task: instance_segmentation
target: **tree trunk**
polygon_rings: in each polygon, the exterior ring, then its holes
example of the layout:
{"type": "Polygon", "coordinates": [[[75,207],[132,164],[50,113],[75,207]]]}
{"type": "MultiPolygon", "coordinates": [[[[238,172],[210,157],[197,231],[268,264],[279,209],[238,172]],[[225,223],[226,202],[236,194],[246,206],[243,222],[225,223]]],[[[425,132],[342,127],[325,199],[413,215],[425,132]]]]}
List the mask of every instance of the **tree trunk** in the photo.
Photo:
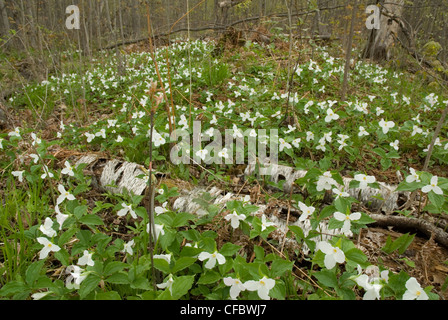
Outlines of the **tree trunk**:
{"type": "Polygon", "coordinates": [[[0,9],[2,25],[3,26],[2,31],[3,31],[0,35],[6,36],[9,34],[10,26],[7,11],[6,5],[4,1],[5,0],[0,0],[0,9]]]}
{"type": "Polygon", "coordinates": [[[378,0],[376,5],[380,5],[381,10],[380,21],[380,29],[372,29],[367,43],[364,49],[363,56],[364,59],[370,59],[377,62],[391,59],[391,54],[390,50],[394,43],[394,35],[397,35],[400,28],[398,23],[386,15],[382,14],[384,10],[389,14],[399,18],[402,16],[403,10],[404,0],[390,0],[385,3],[385,0],[378,0]]]}

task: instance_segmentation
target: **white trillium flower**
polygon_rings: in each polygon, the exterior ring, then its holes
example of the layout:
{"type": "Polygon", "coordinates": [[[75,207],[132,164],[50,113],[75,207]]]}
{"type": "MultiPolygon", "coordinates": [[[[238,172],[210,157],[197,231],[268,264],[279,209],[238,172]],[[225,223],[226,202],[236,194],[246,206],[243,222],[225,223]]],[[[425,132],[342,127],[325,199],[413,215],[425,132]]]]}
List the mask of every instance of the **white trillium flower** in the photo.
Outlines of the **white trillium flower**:
{"type": "Polygon", "coordinates": [[[208,150],[206,149],[201,149],[199,150],[195,153],[196,155],[197,156],[204,161],[205,160],[207,153],[208,155],[208,150]]]}
{"type": "Polygon", "coordinates": [[[174,275],[170,274],[169,275],[165,282],[160,284],[157,284],[157,287],[161,289],[168,289],[171,294],[172,294],[172,286],[174,282],[173,276],[174,275]]]}
{"type": "Polygon", "coordinates": [[[336,199],[340,197],[347,197],[350,195],[347,192],[339,190],[338,188],[333,188],[332,191],[335,195],[336,193],[336,199]]]}
{"type": "Polygon", "coordinates": [[[403,300],[428,300],[429,298],[427,294],[423,289],[416,279],[412,277],[406,282],[405,286],[407,290],[406,291],[403,295],[403,300]]]}
{"type": "Polygon", "coordinates": [[[68,161],[65,161],[64,166],[65,164],[65,168],[61,170],[62,175],[63,174],[66,174],[70,176],[74,176],[73,168],[72,167],[68,161]]]}
{"type": "Polygon", "coordinates": [[[380,127],[381,127],[384,134],[388,133],[389,130],[395,126],[395,123],[392,121],[385,121],[384,119],[380,119],[382,120],[379,122],[380,127]]]}
{"type": "Polygon", "coordinates": [[[19,137],[19,138],[21,137],[20,132],[20,128],[16,127],[14,130],[14,131],[8,133],[8,135],[12,137],[13,136],[19,137]]]}
{"type": "Polygon", "coordinates": [[[170,254],[162,254],[154,255],[153,258],[156,259],[160,259],[164,260],[169,264],[171,261],[172,253],[168,253],[170,254]]]}
{"type": "Polygon", "coordinates": [[[16,177],[18,178],[19,182],[23,182],[23,173],[26,171],[22,170],[24,171],[12,171],[11,174],[16,177]]]}
{"type": "Polygon", "coordinates": [[[325,254],[324,263],[326,268],[328,269],[332,269],[336,264],[337,263],[344,263],[345,261],[345,255],[343,251],[339,248],[338,247],[334,247],[330,244],[328,242],[322,241],[317,244],[316,249],[320,250],[325,254]]]}
{"type": "Polygon", "coordinates": [[[64,201],[65,199],[70,200],[75,200],[75,198],[72,194],[65,190],[64,186],[60,184],[58,186],[58,190],[61,194],[57,199],[57,203],[58,205],[64,201]]]}
{"type": "Polygon", "coordinates": [[[332,186],[337,184],[335,180],[332,177],[331,172],[327,171],[328,172],[323,173],[323,175],[319,176],[319,178],[317,182],[317,185],[316,190],[318,191],[327,190],[331,190],[332,186]]]}
{"type": "Polygon", "coordinates": [[[267,227],[271,226],[275,226],[275,223],[271,222],[269,222],[266,220],[266,216],[263,214],[261,218],[261,231],[264,231],[267,227]]]}
{"type": "Polygon", "coordinates": [[[370,135],[369,134],[362,125],[361,127],[360,125],[359,130],[358,136],[361,137],[365,135],[368,136],[366,135],[370,135]]]}
{"type": "Polygon", "coordinates": [[[69,216],[68,214],[62,214],[59,208],[59,206],[57,203],[55,207],[56,217],[56,219],[61,229],[64,222],[69,216]]]}
{"type": "Polygon", "coordinates": [[[208,260],[206,264],[205,263],[205,268],[210,269],[212,269],[215,265],[217,261],[219,265],[220,264],[224,264],[226,261],[225,257],[221,254],[219,252],[215,251],[214,253],[202,252],[199,254],[198,259],[201,261],[208,260]]]}
{"type": "Polygon", "coordinates": [[[395,140],[395,141],[390,143],[391,148],[392,146],[397,152],[399,148],[399,146],[398,148],[399,140],[395,140]]]}
{"type": "Polygon", "coordinates": [[[257,281],[255,280],[250,280],[245,282],[244,285],[245,288],[250,291],[257,291],[259,297],[264,300],[270,300],[269,293],[269,292],[275,285],[275,280],[267,278],[265,275],[263,278],[257,281]]]}
{"type": "Polygon", "coordinates": [[[299,217],[299,221],[303,221],[307,219],[308,217],[314,213],[315,209],[315,207],[311,206],[307,206],[307,205],[300,201],[299,202],[298,204],[301,211],[302,211],[302,215],[299,217]]]}
{"type": "Polygon", "coordinates": [[[129,255],[133,255],[133,251],[132,247],[134,244],[134,240],[130,240],[130,241],[124,244],[124,247],[122,251],[121,249],[121,252],[131,254],[129,255]]]}
{"type": "Polygon", "coordinates": [[[330,121],[335,120],[339,119],[339,115],[335,113],[334,112],[330,107],[328,110],[327,108],[327,116],[325,118],[325,122],[332,122],[330,121]]]}
{"type": "Polygon", "coordinates": [[[355,212],[348,215],[344,214],[340,212],[335,212],[334,214],[334,218],[339,221],[344,221],[343,226],[341,230],[345,236],[350,236],[352,235],[351,228],[351,221],[359,220],[361,217],[361,213],[359,212],[355,212]]]}
{"type": "Polygon", "coordinates": [[[282,151],[283,151],[284,148],[291,149],[292,147],[291,145],[282,138],[279,138],[279,142],[280,142],[279,146],[279,150],[282,151]]]}
{"type": "Polygon", "coordinates": [[[230,286],[230,296],[232,300],[236,300],[237,296],[239,295],[241,291],[245,291],[247,289],[246,288],[242,282],[239,279],[230,277],[226,277],[222,279],[224,280],[223,281],[226,286],[230,286]]]}
{"type": "Polygon", "coordinates": [[[53,224],[53,221],[48,217],[47,217],[44,222],[39,228],[40,231],[47,236],[51,238],[55,236],[56,236],[57,232],[52,228],[53,224]]]}
{"type": "Polygon", "coordinates": [[[422,192],[427,193],[428,193],[431,191],[439,195],[442,195],[443,193],[442,189],[437,185],[438,183],[438,178],[437,176],[433,176],[431,179],[430,184],[425,186],[422,188],[422,192]]]}
{"type": "Polygon", "coordinates": [[[37,241],[44,246],[39,253],[39,259],[43,259],[47,257],[50,252],[56,252],[60,250],[61,249],[58,245],[54,244],[46,238],[44,237],[39,237],[38,236],[37,241]]]}
{"type": "Polygon", "coordinates": [[[356,174],[354,177],[355,180],[360,182],[359,184],[359,188],[362,189],[366,188],[369,183],[374,183],[376,180],[377,179],[373,176],[369,176],[362,174],[356,174]]]}
{"type": "Polygon", "coordinates": [[[407,183],[411,183],[415,181],[416,182],[421,182],[420,178],[416,171],[416,170],[411,167],[410,170],[410,175],[406,177],[406,181],[407,183]]]}
{"type": "Polygon", "coordinates": [[[242,221],[247,217],[243,214],[239,214],[239,216],[236,211],[232,211],[234,212],[232,213],[227,214],[224,218],[228,221],[230,220],[231,224],[231,226],[235,229],[239,227],[240,221],[242,221]]]}
{"type": "Polygon", "coordinates": [[[168,203],[166,200],[162,205],[163,206],[158,206],[154,208],[155,211],[157,215],[164,213],[168,211],[168,209],[166,209],[166,207],[168,203]]]}
{"type": "Polygon", "coordinates": [[[135,212],[132,208],[132,205],[127,205],[127,204],[123,202],[122,205],[123,209],[120,209],[117,213],[118,216],[123,216],[127,214],[129,212],[131,214],[132,218],[137,219],[137,216],[135,212]]]}
{"type": "Polygon", "coordinates": [[[70,275],[66,278],[66,287],[69,289],[79,289],[81,282],[87,277],[87,273],[85,273],[83,269],[78,266],[74,265],[73,265],[66,267],[65,273],[70,275]]]}
{"type": "Polygon", "coordinates": [[[82,266],[86,265],[90,266],[94,266],[94,262],[92,258],[93,253],[89,253],[88,249],[83,251],[83,256],[78,259],[78,265],[82,266]]]}

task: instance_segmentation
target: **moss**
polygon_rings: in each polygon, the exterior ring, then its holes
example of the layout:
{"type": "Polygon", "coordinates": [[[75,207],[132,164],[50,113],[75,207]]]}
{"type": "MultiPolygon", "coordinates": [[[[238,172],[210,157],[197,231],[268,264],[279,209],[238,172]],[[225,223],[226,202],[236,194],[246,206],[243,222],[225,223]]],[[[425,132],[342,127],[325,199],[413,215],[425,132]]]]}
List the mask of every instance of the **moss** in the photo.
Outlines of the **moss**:
{"type": "Polygon", "coordinates": [[[433,41],[429,41],[431,42],[426,43],[423,47],[422,53],[426,56],[429,57],[433,57],[435,58],[442,49],[442,47],[439,42],[433,41]]]}

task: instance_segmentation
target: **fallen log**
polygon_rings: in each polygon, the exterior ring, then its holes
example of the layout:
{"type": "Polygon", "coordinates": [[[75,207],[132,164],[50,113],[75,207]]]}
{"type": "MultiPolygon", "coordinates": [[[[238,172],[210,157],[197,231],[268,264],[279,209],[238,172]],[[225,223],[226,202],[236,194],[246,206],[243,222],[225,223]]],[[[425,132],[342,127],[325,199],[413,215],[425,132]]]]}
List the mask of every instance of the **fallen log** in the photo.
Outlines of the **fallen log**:
{"type": "MultiPolygon", "coordinates": [[[[88,154],[75,158],[75,167],[85,163],[84,173],[92,178],[92,186],[99,190],[105,190],[115,194],[132,193],[136,195],[144,195],[147,187],[146,173],[141,165],[115,159],[110,160],[95,154],[88,154]]],[[[402,192],[395,191],[396,187],[380,183],[380,190],[371,188],[366,192],[362,192],[358,189],[348,189],[351,178],[344,178],[345,190],[354,197],[367,204],[371,201],[381,209],[384,205],[388,214],[368,213],[375,221],[377,225],[383,227],[395,227],[401,230],[416,230],[430,237],[434,234],[434,239],[448,249],[448,234],[444,230],[421,218],[415,218],[393,215],[387,210],[393,210],[397,205],[396,201],[402,192]],[[370,197],[379,194],[383,197],[382,206],[370,197]]],[[[293,245],[294,240],[286,238],[285,234],[288,230],[287,225],[296,225],[302,228],[306,236],[311,229],[308,219],[301,221],[297,218],[302,212],[285,204],[277,203],[273,206],[269,204],[255,204],[260,208],[252,214],[261,216],[265,214],[268,219],[276,224],[278,230],[270,235],[281,243],[279,244],[293,245]],[[286,219],[284,212],[289,212],[294,219],[286,219]]],[[[186,212],[203,216],[208,212],[193,200],[200,198],[207,192],[212,199],[210,204],[220,205],[222,211],[228,201],[242,199],[243,195],[224,191],[216,187],[209,188],[203,187],[195,187],[190,189],[182,188],[181,193],[173,202],[172,207],[174,211],[186,212]]],[[[306,171],[300,170],[285,166],[276,166],[272,172],[271,179],[276,182],[280,179],[285,178],[284,189],[290,191],[296,179],[305,176],[306,171]]],[[[321,240],[325,240],[334,235],[342,234],[339,229],[328,229],[327,221],[321,221],[319,229],[322,234],[321,240]]],[[[248,166],[245,171],[245,175],[250,175],[252,169],[248,166]]],[[[164,175],[155,171],[155,175],[161,178],[164,175]]],[[[303,248],[305,254],[309,248],[303,248]]]]}

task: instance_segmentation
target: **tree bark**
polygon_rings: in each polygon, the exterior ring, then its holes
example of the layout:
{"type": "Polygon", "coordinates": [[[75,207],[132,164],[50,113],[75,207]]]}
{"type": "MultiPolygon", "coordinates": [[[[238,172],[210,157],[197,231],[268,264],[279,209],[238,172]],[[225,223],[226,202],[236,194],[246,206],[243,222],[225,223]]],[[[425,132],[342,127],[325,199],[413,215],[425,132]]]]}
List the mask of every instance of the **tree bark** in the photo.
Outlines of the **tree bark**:
{"type": "Polygon", "coordinates": [[[397,35],[400,28],[398,22],[383,14],[383,10],[399,18],[402,16],[403,10],[404,0],[388,0],[387,3],[383,0],[378,0],[376,5],[379,5],[381,10],[380,23],[380,29],[372,29],[367,43],[364,49],[363,57],[378,62],[391,59],[391,54],[390,50],[393,45],[395,40],[394,35],[397,35]]]}

